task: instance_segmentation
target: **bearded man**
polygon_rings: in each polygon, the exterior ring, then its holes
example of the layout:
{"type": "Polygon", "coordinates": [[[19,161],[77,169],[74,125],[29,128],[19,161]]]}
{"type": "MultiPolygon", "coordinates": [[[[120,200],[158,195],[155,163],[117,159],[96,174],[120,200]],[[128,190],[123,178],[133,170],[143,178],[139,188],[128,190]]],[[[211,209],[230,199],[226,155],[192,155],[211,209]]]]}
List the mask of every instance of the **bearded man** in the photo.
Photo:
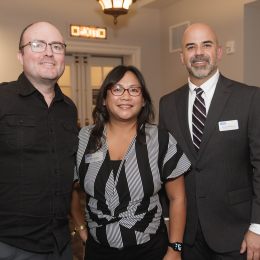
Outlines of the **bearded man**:
{"type": "MultiPolygon", "coordinates": [[[[217,65],[222,55],[222,49],[213,30],[206,24],[199,23],[192,25],[185,31],[182,42],[181,58],[182,62],[186,67],[189,75],[188,84],[161,98],[160,103],[160,114],[159,119],[160,125],[168,129],[177,140],[182,149],[192,163],[192,169],[185,174],[185,180],[187,199],[187,217],[182,256],[182,260],[249,259],[260,259],[260,129],[260,88],[250,86],[225,78],[219,71],[217,65]]],[[[167,218],[167,205],[164,213],[167,218]]]]}

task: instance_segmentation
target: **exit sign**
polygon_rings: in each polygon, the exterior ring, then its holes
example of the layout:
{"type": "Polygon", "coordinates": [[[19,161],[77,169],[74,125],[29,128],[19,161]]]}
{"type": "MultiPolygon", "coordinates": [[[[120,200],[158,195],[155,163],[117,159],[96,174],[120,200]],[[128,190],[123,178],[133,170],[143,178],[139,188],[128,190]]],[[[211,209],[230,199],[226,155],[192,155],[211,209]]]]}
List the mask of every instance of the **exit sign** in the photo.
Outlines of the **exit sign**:
{"type": "Polygon", "coordinates": [[[107,28],[88,26],[74,25],[70,25],[70,33],[72,37],[78,37],[96,39],[107,39],[107,28]]]}

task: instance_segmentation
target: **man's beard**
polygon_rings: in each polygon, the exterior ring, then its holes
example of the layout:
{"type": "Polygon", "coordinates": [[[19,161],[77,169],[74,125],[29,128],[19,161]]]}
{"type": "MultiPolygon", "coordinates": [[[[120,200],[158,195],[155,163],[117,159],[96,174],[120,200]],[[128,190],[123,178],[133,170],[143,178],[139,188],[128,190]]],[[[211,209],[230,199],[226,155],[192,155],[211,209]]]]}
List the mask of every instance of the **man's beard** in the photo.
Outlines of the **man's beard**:
{"type": "Polygon", "coordinates": [[[217,56],[217,60],[215,64],[211,64],[211,60],[210,57],[202,55],[198,55],[196,56],[191,58],[190,61],[191,66],[187,66],[186,64],[186,67],[189,73],[193,75],[196,78],[201,79],[205,78],[213,72],[217,66],[218,60],[218,54],[217,56]],[[197,61],[206,61],[207,63],[206,65],[198,66],[194,66],[194,62],[196,62],[197,61]]]}

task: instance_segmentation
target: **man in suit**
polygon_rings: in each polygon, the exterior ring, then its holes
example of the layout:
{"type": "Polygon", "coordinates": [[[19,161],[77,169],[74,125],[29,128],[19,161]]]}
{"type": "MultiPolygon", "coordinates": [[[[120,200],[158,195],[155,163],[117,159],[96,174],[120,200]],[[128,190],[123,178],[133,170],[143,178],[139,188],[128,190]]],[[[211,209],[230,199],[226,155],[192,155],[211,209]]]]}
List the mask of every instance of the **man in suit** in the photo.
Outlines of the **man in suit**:
{"type": "Polygon", "coordinates": [[[238,259],[260,259],[260,118],[260,88],[252,87],[226,78],[219,73],[217,65],[222,55],[222,50],[213,31],[207,24],[192,24],[185,32],[183,37],[181,55],[182,64],[186,66],[189,75],[188,84],[161,98],[160,103],[160,113],[159,120],[160,124],[171,132],[192,163],[192,169],[185,174],[185,180],[187,199],[187,218],[182,256],[183,260],[238,259]]]}

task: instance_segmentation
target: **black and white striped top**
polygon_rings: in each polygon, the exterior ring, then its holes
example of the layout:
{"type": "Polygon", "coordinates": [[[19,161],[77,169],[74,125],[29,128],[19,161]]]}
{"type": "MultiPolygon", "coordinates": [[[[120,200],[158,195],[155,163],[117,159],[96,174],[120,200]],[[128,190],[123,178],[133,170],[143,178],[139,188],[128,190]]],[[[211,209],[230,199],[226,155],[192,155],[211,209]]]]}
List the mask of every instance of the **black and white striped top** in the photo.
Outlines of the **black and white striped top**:
{"type": "MultiPolygon", "coordinates": [[[[146,124],[145,128],[146,136],[141,136],[140,141],[148,145],[141,144],[137,141],[135,136],[130,145],[121,163],[117,172],[113,171],[106,140],[102,140],[103,144],[102,148],[91,156],[88,152],[95,149],[95,142],[89,137],[93,126],[88,126],[81,129],[79,136],[79,147],[77,155],[77,165],[74,178],[79,180],[81,186],[87,194],[86,205],[86,219],[90,233],[97,242],[111,247],[120,248],[125,246],[141,244],[147,242],[157,233],[162,232],[163,228],[162,221],[162,209],[159,200],[158,192],[161,188],[161,184],[167,179],[176,177],[187,171],[190,165],[189,161],[178,145],[175,139],[165,130],[155,125],[146,124]]],[[[106,128],[104,128],[103,136],[106,136],[106,128]]]]}

